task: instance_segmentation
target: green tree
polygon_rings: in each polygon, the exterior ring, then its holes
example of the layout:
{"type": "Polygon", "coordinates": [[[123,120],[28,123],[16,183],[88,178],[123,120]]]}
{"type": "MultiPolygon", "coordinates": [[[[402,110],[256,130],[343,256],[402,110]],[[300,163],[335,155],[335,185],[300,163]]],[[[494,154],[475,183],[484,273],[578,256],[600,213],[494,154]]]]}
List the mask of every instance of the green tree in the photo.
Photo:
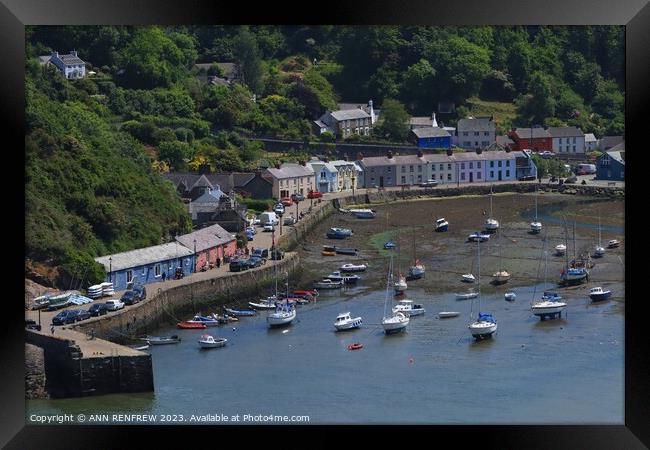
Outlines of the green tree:
{"type": "Polygon", "coordinates": [[[170,167],[177,171],[181,171],[185,169],[186,164],[186,160],[189,160],[191,156],[190,145],[184,142],[176,141],[167,141],[159,144],[157,148],[158,154],[158,160],[165,161],[170,165],[170,167]]]}
{"type": "Polygon", "coordinates": [[[433,107],[434,97],[436,71],[426,59],[420,59],[417,63],[408,67],[403,77],[400,91],[401,97],[406,103],[412,111],[430,114],[433,107]]]}
{"type": "Polygon", "coordinates": [[[397,142],[401,142],[406,140],[409,130],[408,126],[409,116],[402,103],[393,99],[385,99],[382,105],[381,110],[382,122],[377,131],[377,134],[382,137],[397,142]]]}
{"type": "Polygon", "coordinates": [[[262,73],[262,66],[257,42],[254,36],[247,27],[242,26],[234,40],[234,54],[242,74],[243,80],[254,93],[261,93],[263,90],[262,73]]]}

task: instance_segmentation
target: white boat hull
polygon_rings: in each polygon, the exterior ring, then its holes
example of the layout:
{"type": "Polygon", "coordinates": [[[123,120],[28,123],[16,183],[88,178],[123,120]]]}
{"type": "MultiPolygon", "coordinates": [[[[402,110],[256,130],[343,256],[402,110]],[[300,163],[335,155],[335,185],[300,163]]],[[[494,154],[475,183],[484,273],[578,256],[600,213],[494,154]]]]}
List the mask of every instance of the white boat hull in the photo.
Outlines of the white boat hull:
{"type": "Polygon", "coordinates": [[[566,308],[567,304],[563,302],[547,301],[542,301],[534,304],[531,308],[534,315],[541,317],[543,317],[561,314],[562,311],[566,308]]]}
{"type": "Polygon", "coordinates": [[[478,297],[478,293],[467,293],[465,294],[456,294],[456,299],[461,300],[470,299],[478,297]]]}
{"type": "Polygon", "coordinates": [[[334,327],[339,331],[344,331],[358,328],[362,325],[362,321],[361,317],[356,317],[358,318],[351,319],[347,321],[334,323],[334,327]]]}
{"type": "Polygon", "coordinates": [[[398,315],[388,318],[382,319],[382,325],[386,334],[392,334],[401,332],[405,330],[409,323],[409,318],[402,314],[401,317],[398,315]]]}
{"type": "Polygon", "coordinates": [[[413,309],[405,308],[399,308],[399,306],[397,306],[392,309],[393,314],[400,313],[404,314],[410,317],[421,315],[425,313],[425,309],[423,308],[411,308],[413,309]]]}
{"type": "Polygon", "coordinates": [[[463,276],[462,274],[461,281],[463,282],[470,283],[474,283],[475,281],[475,277],[471,274],[464,274],[463,276]]]}
{"type": "Polygon", "coordinates": [[[225,339],[217,339],[214,341],[199,341],[199,344],[201,348],[218,348],[223,347],[227,344],[227,339],[223,338],[225,339]]]}
{"type": "Polygon", "coordinates": [[[292,311],[287,313],[287,312],[272,313],[267,317],[267,321],[269,326],[274,327],[287,325],[291,323],[295,319],[296,315],[296,310],[292,308],[292,311]]]}
{"type": "Polygon", "coordinates": [[[492,322],[480,321],[472,322],[468,327],[473,337],[477,339],[484,339],[492,336],[492,335],[497,329],[497,324],[492,322]]]}
{"type": "Polygon", "coordinates": [[[541,232],[542,228],[542,224],[539,222],[533,222],[530,224],[531,232],[536,233],[537,233],[541,232]]]}
{"type": "Polygon", "coordinates": [[[508,282],[511,276],[509,273],[505,272],[499,272],[501,273],[497,273],[493,274],[493,283],[496,284],[503,284],[508,282]]]}
{"type": "Polygon", "coordinates": [[[460,315],[460,312],[448,312],[444,311],[438,313],[439,318],[447,318],[456,317],[460,315]]]}
{"type": "Polygon", "coordinates": [[[485,223],[485,229],[489,231],[496,231],[499,227],[499,222],[496,220],[492,219],[488,219],[485,223]]]}

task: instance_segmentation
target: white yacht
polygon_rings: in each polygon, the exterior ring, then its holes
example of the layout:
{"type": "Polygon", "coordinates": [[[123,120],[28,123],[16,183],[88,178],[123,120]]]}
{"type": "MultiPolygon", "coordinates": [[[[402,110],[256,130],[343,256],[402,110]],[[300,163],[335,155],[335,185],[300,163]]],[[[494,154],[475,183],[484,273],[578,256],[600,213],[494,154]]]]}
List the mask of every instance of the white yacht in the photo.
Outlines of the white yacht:
{"type": "Polygon", "coordinates": [[[334,327],[339,331],[355,329],[360,327],[362,323],[362,318],[360,317],[352,318],[349,311],[338,315],[334,323],[334,327]]]}
{"type": "Polygon", "coordinates": [[[394,314],[399,312],[409,316],[410,317],[424,314],[425,310],[421,304],[416,304],[411,300],[407,300],[405,299],[400,301],[397,305],[392,308],[392,311],[394,314]]]}

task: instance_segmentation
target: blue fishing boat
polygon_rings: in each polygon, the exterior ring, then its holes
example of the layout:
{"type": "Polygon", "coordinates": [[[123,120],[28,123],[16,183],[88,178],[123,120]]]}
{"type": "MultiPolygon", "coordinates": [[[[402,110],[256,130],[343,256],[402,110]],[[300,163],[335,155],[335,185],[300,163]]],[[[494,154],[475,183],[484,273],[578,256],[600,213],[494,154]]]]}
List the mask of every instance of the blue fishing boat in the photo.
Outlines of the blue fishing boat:
{"type": "Polygon", "coordinates": [[[392,241],[389,241],[384,244],[384,249],[392,249],[396,248],[396,244],[392,241]]]}
{"type": "Polygon", "coordinates": [[[603,290],[602,287],[595,287],[590,289],[590,293],[589,296],[592,301],[603,301],[608,299],[611,295],[611,291],[609,290],[603,290]]]}
{"type": "Polygon", "coordinates": [[[435,229],[436,232],[447,232],[448,230],[448,225],[449,225],[446,219],[445,218],[441,218],[436,220],[436,224],[435,229]]]}

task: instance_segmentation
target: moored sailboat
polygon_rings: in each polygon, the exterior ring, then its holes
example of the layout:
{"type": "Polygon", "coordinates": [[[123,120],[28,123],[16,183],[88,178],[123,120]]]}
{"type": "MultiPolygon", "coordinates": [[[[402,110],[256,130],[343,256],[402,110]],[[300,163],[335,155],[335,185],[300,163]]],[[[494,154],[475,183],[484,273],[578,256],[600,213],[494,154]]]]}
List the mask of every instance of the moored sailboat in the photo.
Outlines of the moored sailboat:
{"type": "Polygon", "coordinates": [[[400,312],[392,313],[392,315],[388,315],[388,303],[390,294],[390,290],[393,279],[393,256],[391,255],[387,279],[387,284],[385,296],[384,315],[382,319],[382,326],[386,334],[392,334],[404,331],[408,325],[410,318],[400,312]]]}
{"type": "MultiPolygon", "coordinates": [[[[495,318],[489,313],[482,313],[480,303],[480,244],[477,244],[478,250],[478,296],[478,314],[477,318],[469,323],[468,328],[472,336],[477,340],[481,340],[489,338],[497,331],[497,323],[495,318]]],[[[473,308],[473,301],[472,306],[473,308]]]]}

